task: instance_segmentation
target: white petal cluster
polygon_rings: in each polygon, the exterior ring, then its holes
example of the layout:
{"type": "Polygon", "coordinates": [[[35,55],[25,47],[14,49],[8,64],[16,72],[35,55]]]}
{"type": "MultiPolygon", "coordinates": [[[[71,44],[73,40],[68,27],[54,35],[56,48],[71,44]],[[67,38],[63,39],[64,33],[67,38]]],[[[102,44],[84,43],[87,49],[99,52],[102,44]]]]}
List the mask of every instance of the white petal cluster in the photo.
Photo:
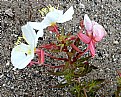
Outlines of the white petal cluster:
{"type": "Polygon", "coordinates": [[[37,36],[35,32],[30,26],[30,25],[27,24],[27,25],[21,27],[22,31],[22,34],[24,38],[27,43],[27,44],[22,43],[16,46],[12,49],[11,56],[11,61],[14,67],[15,65],[15,69],[16,68],[22,69],[26,67],[34,57],[34,51],[36,47],[37,43],[37,36]]]}
{"type": "Polygon", "coordinates": [[[23,38],[24,38],[27,43],[28,44],[21,43],[13,48],[11,54],[11,61],[14,67],[20,69],[22,69],[26,67],[31,61],[34,57],[35,50],[37,45],[38,39],[39,37],[43,37],[43,29],[54,24],[59,23],[63,23],[72,19],[72,14],[73,16],[74,12],[72,5],[64,14],[63,11],[64,10],[58,10],[54,8],[48,13],[47,14],[42,21],[43,22],[27,22],[27,24],[21,27],[22,33],[23,38]],[[37,35],[35,31],[35,30],[38,30],[37,35]]]}
{"type": "Polygon", "coordinates": [[[74,13],[73,6],[72,6],[64,13],[63,14],[63,10],[58,10],[54,8],[52,9],[54,10],[52,10],[48,13],[47,14],[42,21],[43,22],[28,22],[31,26],[31,27],[40,31],[42,27],[43,29],[49,26],[51,26],[57,23],[63,23],[67,21],[71,20],[74,13]]]}

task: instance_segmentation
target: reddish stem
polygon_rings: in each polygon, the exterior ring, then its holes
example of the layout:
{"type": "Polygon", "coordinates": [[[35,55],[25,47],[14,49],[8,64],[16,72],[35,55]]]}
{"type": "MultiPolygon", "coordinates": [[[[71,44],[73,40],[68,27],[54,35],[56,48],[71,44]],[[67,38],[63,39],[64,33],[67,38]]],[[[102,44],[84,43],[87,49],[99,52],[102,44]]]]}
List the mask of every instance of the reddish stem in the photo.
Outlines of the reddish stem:
{"type": "Polygon", "coordinates": [[[36,49],[35,52],[36,54],[40,53],[40,49],[36,49]]]}
{"type": "Polygon", "coordinates": [[[79,54],[76,58],[78,59],[79,58],[86,53],[89,49],[88,46],[84,51],[84,52],[79,54]]]}
{"type": "Polygon", "coordinates": [[[41,45],[40,48],[51,49],[59,49],[58,45],[57,47],[56,44],[43,44],[45,45],[41,45]]]}
{"type": "Polygon", "coordinates": [[[77,39],[77,37],[73,35],[74,36],[70,36],[70,37],[66,39],[66,41],[69,40],[73,40],[77,39]]]}
{"type": "Polygon", "coordinates": [[[77,61],[77,59],[81,57],[83,54],[84,56],[84,53],[88,51],[88,48],[86,48],[84,52],[78,53],[77,52],[76,57],[73,57],[73,59],[72,63],[77,61]]]}
{"type": "Polygon", "coordinates": [[[52,66],[48,64],[43,64],[41,65],[46,66],[54,69],[57,68],[61,68],[65,66],[65,65],[53,66],[52,66]]]}
{"type": "Polygon", "coordinates": [[[40,54],[41,60],[41,64],[43,64],[45,60],[45,58],[44,54],[45,56],[44,52],[45,54],[44,50],[41,49],[41,56],[40,54]]]}
{"type": "Polygon", "coordinates": [[[53,27],[57,35],[59,36],[59,32],[56,25],[53,26],[53,27]]]}
{"type": "Polygon", "coordinates": [[[45,55],[50,57],[51,58],[59,60],[69,61],[68,60],[67,58],[58,58],[47,53],[45,53],[45,55]]]}
{"type": "Polygon", "coordinates": [[[75,50],[81,53],[83,52],[77,47],[77,46],[72,43],[70,46],[75,50]]]}

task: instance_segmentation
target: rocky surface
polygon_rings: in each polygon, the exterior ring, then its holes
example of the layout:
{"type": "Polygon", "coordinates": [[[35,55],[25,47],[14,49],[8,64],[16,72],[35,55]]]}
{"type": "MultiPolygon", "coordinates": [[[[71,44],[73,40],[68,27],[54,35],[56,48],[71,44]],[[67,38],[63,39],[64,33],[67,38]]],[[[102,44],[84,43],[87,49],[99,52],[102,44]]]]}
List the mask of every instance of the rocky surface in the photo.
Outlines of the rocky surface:
{"type": "MultiPolygon", "coordinates": [[[[83,17],[85,13],[87,13],[91,19],[96,21],[102,25],[103,25],[107,32],[107,36],[99,43],[96,46],[96,53],[97,51],[95,58],[91,60],[91,64],[93,64],[100,69],[94,71],[89,75],[87,75],[86,79],[94,78],[95,79],[100,78],[104,78],[108,80],[113,82],[106,84],[104,88],[103,88],[99,91],[98,92],[96,97],[101,97],[101,95],[105,95],[105,97],[111,97],[113,93],[116,89],[116,78],[117,74],[116,71],[117,69],[121,69],[121,6],[121,1],[119,0],[2,0],[4,1],[0,1],[0,97],[70,97],[72,96],[68,93],[64,93],[63,89],[58,89],[48,88],[49,85],[53,85],[57,83],[57,82],[56,78],[51,77],[46,74],[47,72],[45,68],[38,66],[34,66],[30,68],[26,68],[22,70],[14,70],[12,65],[10,61],[10,54],[13,47],[19,35],[20,37],[21,35],[21,26],[25,24],[28,21],[41,21],[41,16],[38,11],[40,9],[50,4],[57,7],[59,4],[59,9],[67,10],[72,4],[74,6],[74,10],[75,12],[73,20],[63,24],[64,25],[66,30],[75,33],[79,30],[79,23],[80,21],[83,17]]],[[[49,38],[45,33],[45,38],[42,39],[45,43],[44,39],[49,39],[49,38]]],[[[42,41],[40,38],[40,42],[42,41]]]]}

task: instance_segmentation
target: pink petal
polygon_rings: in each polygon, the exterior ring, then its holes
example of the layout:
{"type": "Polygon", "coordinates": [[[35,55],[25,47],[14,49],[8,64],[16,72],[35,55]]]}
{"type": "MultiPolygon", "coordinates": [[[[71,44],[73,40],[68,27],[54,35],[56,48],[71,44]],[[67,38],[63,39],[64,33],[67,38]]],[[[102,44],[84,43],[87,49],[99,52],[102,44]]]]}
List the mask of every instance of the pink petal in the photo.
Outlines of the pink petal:
{"type": "Polygon", "coordinates": [[[92,20],[92,26],[96,25],[100,25],[98,23],[92,20]]]}
{"type": "Polygon", "coordinates": [[[88,35],[92,34],[92,30],[91,32],[92,28],[92,26],[93,26],[91,21],[87,14],[85,14],[84,19],[84,24],[86,31],[87,29],[87,34],[90,34],[88,35]]]}
{"type": "Polygon", "coordinates": [[[44,56],[44,50],[41,49],[41,64],[43,64],[45,59],[44,56]]]}
{"type": "Polygon", "coordinates": [[[105,30],[101,25],[97,24],[98,25],[94,25],[93,28],[93,37],[95,41],[101,41],[104,36],[106,35],[106,31],[105,30]]]}
{"type": "Polygon", "coordinates": [[[89,44],[89,43],[91,40],[91,38],[84,34],[80,32],[80,33],[76,35],[80,38],[80,41],[81,39],[84,43],[89,44]]]}
{"type": "Polygon", "coordinates": [[[92,57],[96,56],[95,55],[95,45],[92,40],[89,45],[89,47],[92,57]]]}

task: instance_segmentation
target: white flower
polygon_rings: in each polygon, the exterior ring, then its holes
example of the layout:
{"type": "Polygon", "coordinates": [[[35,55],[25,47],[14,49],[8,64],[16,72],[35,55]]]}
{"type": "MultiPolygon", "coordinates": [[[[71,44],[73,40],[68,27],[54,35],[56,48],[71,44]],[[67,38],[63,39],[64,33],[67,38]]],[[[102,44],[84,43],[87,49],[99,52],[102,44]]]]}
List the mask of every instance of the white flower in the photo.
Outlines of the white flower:
{"type": "Polygon", "coordinates": [[[72,6],[64,13],[63,14],[63,10],[58,10],[54,8],[53,7],[53,11],[52,9],[49,13],[48,12],[45,18],[44,16],[44,20],[41,22],[27,22],[35,29],[40,30],[45,28],[49,26],[51,26],[57,23],[63,23],[72,19],[72,15],[74,14],[73,6],[72,6]]]}
{"type": "Polygon", "coordinates": [[[22,28],[22,33],[24,38],[28,44],[26,44],[22,43],[16,46],[12,49],[11,56],[11,61],[14,67],[15,65],[15,68],[22,69],[26,67],[34,57],[34,53],[37,43],[37,39],[38,39],[36,34],[34,30],[29,26],[31,25],[26,24],[28,25],[22,26],[21,30],[22,28]]]}
{"type": "Polygon", "coordinates": [[[43,34],[43,32],[44,26],[41,21],[40,23],[38,22],[27,22],[27,26],[28,24],[32,29],[39,30],[37,33],[37,37],[40,38],[38,37],[43,37],[44,32],[43,34]]]}

